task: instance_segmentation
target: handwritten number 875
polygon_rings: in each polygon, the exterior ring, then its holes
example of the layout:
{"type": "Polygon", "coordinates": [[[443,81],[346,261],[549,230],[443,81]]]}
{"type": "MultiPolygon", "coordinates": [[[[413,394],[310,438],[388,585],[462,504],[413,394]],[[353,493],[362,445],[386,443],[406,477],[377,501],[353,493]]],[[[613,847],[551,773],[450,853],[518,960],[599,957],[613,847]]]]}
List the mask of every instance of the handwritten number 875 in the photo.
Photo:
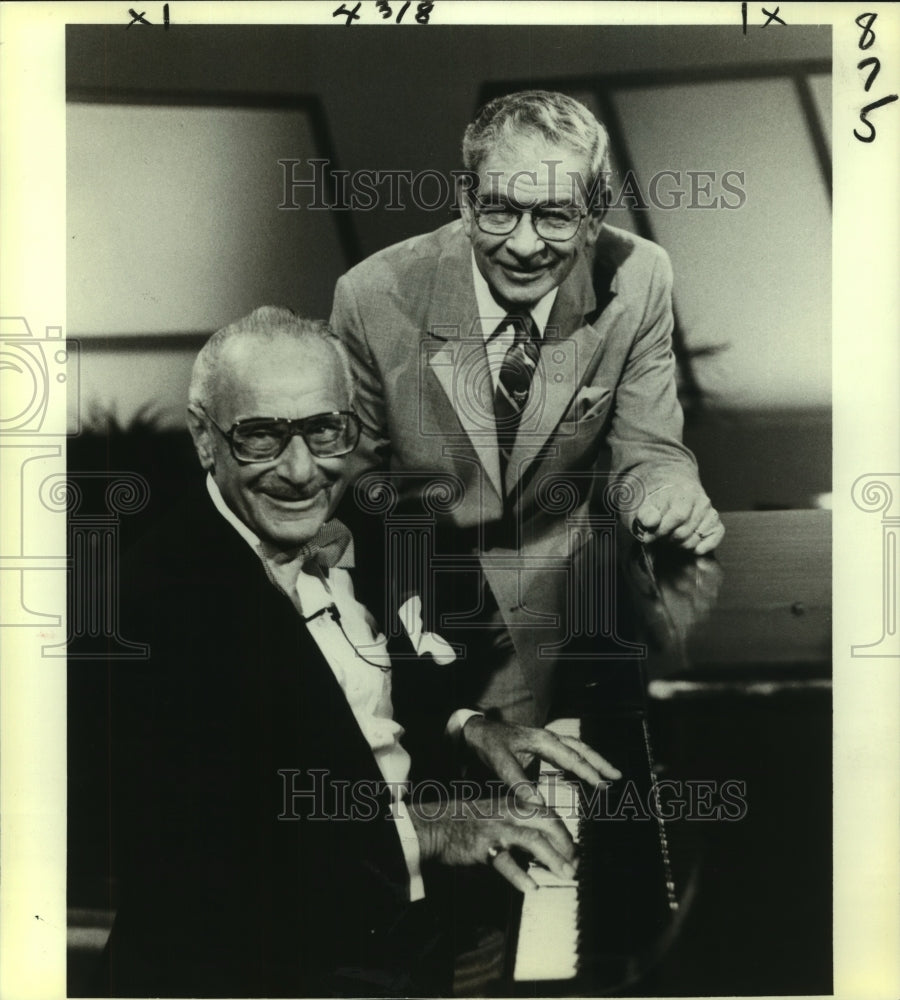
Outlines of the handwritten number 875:
{"type": "MultiPolygon", "coordinates": [[[[852,130],[854,135],[860,142],[871,143],[876,138],[876,131],[873,124],[868,121],[867,115],[877,109],[898,100],[898,94],[888,95],[870,103],[862,108],[859,114],[860,122],[868,128],[868,133],[863,135],[856,129],[852,130]]],[[[854,22],[863,30],[858,44],[861,50],[868,50],[875,41],[875,33],[872,26],[877,17],[877,13],[872,12],[859,15],[854,22]]],[[[872,67],[864,84],[864,89],[867,94],[880,71],[881,65],[880,61],[877,57],[871,56],[859,61],[857,68],[861,70],[868,67],[872,67]]]]}

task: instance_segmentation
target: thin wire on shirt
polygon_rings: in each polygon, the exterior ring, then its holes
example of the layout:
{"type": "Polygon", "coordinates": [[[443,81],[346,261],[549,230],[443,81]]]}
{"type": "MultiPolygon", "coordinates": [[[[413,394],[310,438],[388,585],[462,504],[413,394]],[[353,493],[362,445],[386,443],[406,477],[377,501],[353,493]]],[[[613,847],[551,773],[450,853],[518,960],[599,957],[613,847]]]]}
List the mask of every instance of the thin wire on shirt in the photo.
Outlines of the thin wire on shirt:
{"type": "Polygon", "coordinates": [[[391,671],[391,665],[389,661],[387,666],[370,660],[364,657],[347,634],[341,621],[341,614],[335,603],[329,605],[321,608],[313,614],[307,617],[303,617],[304,622],[308,623],[323,614],[327,612],[338,627],[342,635],[358,657],[367,664],[373,666],[386,673],[391,671]]]}

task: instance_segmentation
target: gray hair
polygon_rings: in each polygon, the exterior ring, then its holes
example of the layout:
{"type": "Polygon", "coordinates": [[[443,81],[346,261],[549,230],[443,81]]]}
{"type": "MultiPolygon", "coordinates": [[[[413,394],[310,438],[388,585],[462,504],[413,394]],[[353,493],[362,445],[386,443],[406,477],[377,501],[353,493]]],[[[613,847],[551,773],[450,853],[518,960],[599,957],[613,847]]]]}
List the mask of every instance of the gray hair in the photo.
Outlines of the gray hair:
{"type": "Polygon", "coordinates": [[[465,130],[462,143],[463,162],[467,171],[477,174],[486,156],[497,146],[511,143],[518,135],[536,136],[555,144],[565,144],[588,157],[590,175],[588,179],[591,207],[605,208],[609,202],[610,157],[608,136],[604,127],[582,103],[562,93],[529,89],[496,98],[484,106],[465,130]]]}
{"type": "Polygon", "coordinates": [[[300,340],[309,338],[326,346],[335,356],[344,381],[351,405],[354,394],[354,380],[347,350],[325,321],[298,317],[289,309],[272,306],[261,306],[246,316],[229,324],[212,334],[201,349],[194,361],[189,389],[189,405],[208,408],[213,399],[217,383],[221,375],[222,362],[230,344],[255,338],[263,343],[273,343],[279,340],[300,340]]]}

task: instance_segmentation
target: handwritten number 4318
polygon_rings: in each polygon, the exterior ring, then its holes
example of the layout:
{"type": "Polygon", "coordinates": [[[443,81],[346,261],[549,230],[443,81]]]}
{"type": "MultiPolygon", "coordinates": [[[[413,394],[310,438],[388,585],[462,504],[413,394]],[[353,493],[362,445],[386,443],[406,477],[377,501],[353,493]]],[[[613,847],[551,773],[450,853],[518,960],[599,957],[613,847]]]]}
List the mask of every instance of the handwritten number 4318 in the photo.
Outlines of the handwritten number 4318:
{"type": "MultiPolygon", "coordinates": [[[[868,130],[867,134],[862,134],[856,129],[852,130],[854,135],[860,142],[871,143],[876,138],[876,131],[872,123],[868,120],[867,115],[874,110],[898,100],[898,94],[892,94],[883,97],[864,106],[860,111],[859,117],[860,121],[868,130]]],[[[864,13],[855,18],[855,22],[862,30],[858,45],[859,49],[864,51],[870,48],[875,40],[875,33],[872,27],[877,17],[877,13],[864,13]]],[[[874,56],[869,56],[859,62],[857,68],[861,70],[871,67],[864,84],[864,90],[867,94],[880,71],[881,65],[880,60],[874,56]]]]}
{"type": "MultiPolygon", "coordinates": [[[[359,11],[362,5],[361,0],[350,10],[344,2],[332,13],[332,17],[345,17],[345,24],[349,26],[355,21],[361,18],[359,11]]],[[[418,2],[416,6],[415,21],[420,24],[427,24],[435,3],[427,0],[424,2],[418,2]]],[[[391,3],[386,0],[376,0],[375,5],[383,20],[393,17],[394,11],[391,3]]],[[[398,9],[395,19],[395,23],[399,24],[410,7],[413,0],[405,0],[405,2],[396,5],[398,9]]]]}

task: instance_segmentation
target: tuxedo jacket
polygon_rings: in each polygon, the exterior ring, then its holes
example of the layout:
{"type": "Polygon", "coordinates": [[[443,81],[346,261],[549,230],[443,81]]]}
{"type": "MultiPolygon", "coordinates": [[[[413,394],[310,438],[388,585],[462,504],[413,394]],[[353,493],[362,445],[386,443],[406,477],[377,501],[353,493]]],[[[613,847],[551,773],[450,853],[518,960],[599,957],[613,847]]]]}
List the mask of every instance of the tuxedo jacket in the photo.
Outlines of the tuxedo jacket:
{"type": "Polygon", "coordinates": [[[148,660],[110,663],[112,837],[114,866],[121,883],[121,899],[97,989],[111,996],[283,996],[442,993],[443,974],[427,903],[408,903],[408,874],[379,769],[335,678],[290,600],[270,582],[258,556],[216,511],[199,477],[198,487],[131,552],[125,563],[121,588],[124,635],[151,646],[148,660]]]}
{"type": "MultiPolygon", "coordinates": [[[[505,475],[502,482],[491,383],[473,283],[471,247],[459,221],[386,249],[356,266],[337,282],[331,324],[350,349],[358,382],[355,405],[366,429],[354,459],[360,479],[351,501],[364,508],[382,507],[386,536],[418,535],[426,555],[431,625],[454,639],[484,615],[486,581],[505,624],[542,718],[551,698],[554,665],[590,633],[600,602],[615,603],[597,554],[617,517],[629,524],[643,497],[668,483],[697,482],[696,460],[681,442],[682,414],[677,398],[672,347],[671,266],[661,247],[605,224],[593,253],[580,257],[558,291],[544,335],[540,358],[505,475]],[[391,483],[387,492],[370,470],[386,470],[391,483]]],[[[396,561],[393,573],[405,572],[403,561],[396,561]]]]}

